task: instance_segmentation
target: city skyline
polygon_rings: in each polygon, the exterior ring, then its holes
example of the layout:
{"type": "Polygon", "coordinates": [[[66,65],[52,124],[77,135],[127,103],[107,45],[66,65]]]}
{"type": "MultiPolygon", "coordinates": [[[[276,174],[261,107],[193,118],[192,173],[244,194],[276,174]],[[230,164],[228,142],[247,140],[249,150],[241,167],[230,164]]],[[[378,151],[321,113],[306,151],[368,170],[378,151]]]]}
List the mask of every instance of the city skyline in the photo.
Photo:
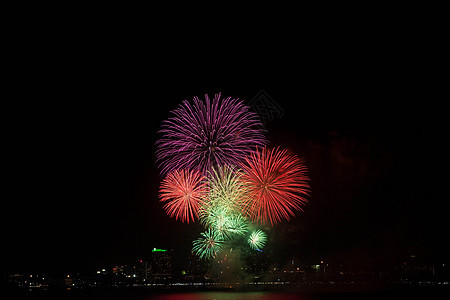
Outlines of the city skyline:
{"type": "Polygon", "coordinates": [[[265,255],[260,251],[251,251],[245,255],[236,255],[230,251],[221,257],[217,257],[211,260],[204,260],[192,253],[188,258],[183,267],[173,267],[173,250],[153,248],[150,256],[145,259],[138,259],[131,263],[99,267],[93,271],[82,273],[75,273],[53,274],[38,272],[18,272],[7,274],[5,280],[9,287],[30,291],[43,290],[83,290],[97,288],[146,288],[156,290],[169,288],[174,289],[243,289],[253,289],[259,286],[275,289],[283,286],[308,291],[319,289],[325,291],[329,289],[334,290],[350,290],[397,287],[447,287],[449,283],[449,264],[426,264],[419,262],[413,254],[400,264],[393,266],[351,267],[347,265],[330,263],[322,260],[313,264],[305,264],[297,258],[292,257],[285,265],[276,265],[272,260],[271,254],[265,255]]]}

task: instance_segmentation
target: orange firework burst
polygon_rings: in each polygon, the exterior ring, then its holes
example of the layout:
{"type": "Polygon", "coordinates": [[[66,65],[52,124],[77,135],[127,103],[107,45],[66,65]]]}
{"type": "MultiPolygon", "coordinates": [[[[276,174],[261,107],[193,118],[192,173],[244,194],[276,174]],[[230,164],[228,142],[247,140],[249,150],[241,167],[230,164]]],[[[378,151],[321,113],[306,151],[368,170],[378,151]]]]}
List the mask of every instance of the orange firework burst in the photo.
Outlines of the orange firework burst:
{"type": "Polygon", "coordinates": [[[289,220],[291,216],[294,216],[294,210],[302,210],[302,206],[307,202],[306,196],[309,195],[310,189],[308,182],[310,180],[306,174],[307,170],[302,161],[295,155],[288,153],[287,150],[280,150],[277,148],[270,150],[265,147],[260,151],[258,150],[246,158],[246,162],[242,167],[244,175],[241,178],[250,190],[250,201],[247,207],[248,213],[252,219],[261,222],[269,222],[273,225],[284,219],[289,220]]]}
{"type": "Polygon", "coordinates": [[[207,194],[207,184],[203,175],[199,171],[175,170],[168,174],[161,184],[159,193],[160,201],[165,203],[164,208],[169,216],[180,220],[189,223],[190,220],[194,221],[198,216],[198,211],[207,194]]]}

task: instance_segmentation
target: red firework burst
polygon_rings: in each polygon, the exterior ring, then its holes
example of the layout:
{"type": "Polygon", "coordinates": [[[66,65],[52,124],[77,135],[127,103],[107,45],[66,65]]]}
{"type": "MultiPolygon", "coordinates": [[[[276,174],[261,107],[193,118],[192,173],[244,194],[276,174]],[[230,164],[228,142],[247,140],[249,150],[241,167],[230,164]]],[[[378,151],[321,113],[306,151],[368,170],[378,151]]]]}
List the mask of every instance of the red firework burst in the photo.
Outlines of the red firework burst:
{"type": "Polygon", "coordinates": [[[244,172],[242,179],[249,189],[250,193],[250,201],[247,206],[248,212],[252,219],[261,222],[269,222],[273,225],[284,219],[289,220],[291,216],[294,216],[294,210],[302,210],[302,206],[307,202],[306,196],[310,194],[309,180],[306,167],[300,159],[295,155],[288,153],[287,150],[280,150],[277,148],[270,150],[265,147],[260,151],[258,150],[250,156],[246,158],[246,162],[242,167],[244,172]]]}
{"type": "Polygon", "coordinates": [[[169,216],[180,220],[189,223],[190,220],[194,221],[198,216],[198,211],[207,194],[207,184],[205,179],[201,172],[184,170],[174,170],[168,174],[161,184],[159,192],[160,202],[166,202],[164,208],[169,216]]]}

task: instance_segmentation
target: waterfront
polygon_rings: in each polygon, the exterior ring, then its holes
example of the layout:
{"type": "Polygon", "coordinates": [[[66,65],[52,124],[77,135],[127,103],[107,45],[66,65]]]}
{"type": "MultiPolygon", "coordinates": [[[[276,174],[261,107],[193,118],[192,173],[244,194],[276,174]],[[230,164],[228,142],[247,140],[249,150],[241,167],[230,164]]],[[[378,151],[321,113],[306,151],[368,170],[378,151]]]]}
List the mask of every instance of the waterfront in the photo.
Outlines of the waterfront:
{"type": "Polygon", "coordinates": [[[190,300],[197,299],[206,300],[251,299],[255,300],[278,299],[301,299],[305,300],[328,299],[398,299],[406,297],[424,297],[428,299],[448,299],[450,295],[450,289],[448,284],[426,284],[420,284],[409,285],[383,286],[369,284],[327,285],[294,285],[281,287],[265,286],[238,288],[230,288],[218,287],[207,289],[203,287],[197,288],[178,288],[168,287],[157,289],[145,287],[115,288],[61,289],[20,289],[2,290],[2,298],[15,299],[86,299],[137,300],[162,299],[176,300],[190,300]]]}

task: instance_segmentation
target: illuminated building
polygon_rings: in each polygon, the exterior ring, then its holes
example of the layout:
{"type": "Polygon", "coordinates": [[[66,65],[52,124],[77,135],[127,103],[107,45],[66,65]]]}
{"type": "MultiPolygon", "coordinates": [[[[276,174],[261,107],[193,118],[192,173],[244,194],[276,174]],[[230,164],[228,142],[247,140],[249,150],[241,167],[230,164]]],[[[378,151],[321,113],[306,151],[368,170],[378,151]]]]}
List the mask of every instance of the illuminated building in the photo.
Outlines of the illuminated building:
{"type": "Polygon", "coordinates": [[[151,255],[150,269],[152,282],[156,282],[167,281],[172,278],[172,259],[173,251],[171,250],[153,248],[151,255]]]}

